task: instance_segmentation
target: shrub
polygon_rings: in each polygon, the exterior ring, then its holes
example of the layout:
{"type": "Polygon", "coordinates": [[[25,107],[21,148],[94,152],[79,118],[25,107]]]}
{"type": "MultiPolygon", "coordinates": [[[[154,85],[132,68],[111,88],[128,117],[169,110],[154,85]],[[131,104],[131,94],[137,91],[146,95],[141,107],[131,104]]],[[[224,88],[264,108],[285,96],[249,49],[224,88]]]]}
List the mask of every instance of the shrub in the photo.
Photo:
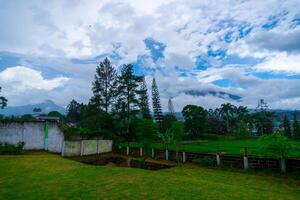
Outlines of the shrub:
{"type": "Polygon", "coordinates": [[[277,131],[271,135],[265,135],[261,136],[262,145],[261,145],[263,149],[264,150],[271,154],[272,156],[281,157],[287,157],[289,151],[291,147],[291,145],[287,138],[284,136],[284,132],[282,131],[277,131]]]}
{"type": "Polygon", "coordinates": [[[217,164],[216,159],[209,156],[204,156],[204,157],[196,159],[195,158],[192,162],[202,165],[207,166],[217,166],[217,164]]]}
{"type": "Polygon", "coordinates": [[[14,155],[23,154],[23,152],[24,142],[19,142],[17,145],[3,144],[0,145],[0,154],[5,155],[14,155]]]}

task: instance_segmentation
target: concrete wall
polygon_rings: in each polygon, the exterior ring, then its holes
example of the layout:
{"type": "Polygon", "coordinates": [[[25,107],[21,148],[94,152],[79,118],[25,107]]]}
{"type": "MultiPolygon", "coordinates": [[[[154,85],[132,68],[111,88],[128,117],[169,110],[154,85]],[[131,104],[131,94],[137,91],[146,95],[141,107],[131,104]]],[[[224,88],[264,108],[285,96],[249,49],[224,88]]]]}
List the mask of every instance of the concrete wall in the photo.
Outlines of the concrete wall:
{"type": "Polygon", "coordinates": [[[99,153],[111,152],[112,150],[112,141],[110,140],[83,140],[81,141],[66,141],[64,142],[62,155],[65,156],[72,156],[87,155],[91,155],[99,153]]]}
{"type": "MultiPolygon", "coordinates": [[[[24,142],[25,144],[24,149],[29,150],[40,150],[44,149],[45,139],[44,122],[0,122],[0,143],[17,144],[20,142],[24,142]]],[[[62,144],[64,138],[63,134],[59,129],[56,123],[49,122],[48,146],[48,150],[52,152],[61,152],[62,144]]]]}

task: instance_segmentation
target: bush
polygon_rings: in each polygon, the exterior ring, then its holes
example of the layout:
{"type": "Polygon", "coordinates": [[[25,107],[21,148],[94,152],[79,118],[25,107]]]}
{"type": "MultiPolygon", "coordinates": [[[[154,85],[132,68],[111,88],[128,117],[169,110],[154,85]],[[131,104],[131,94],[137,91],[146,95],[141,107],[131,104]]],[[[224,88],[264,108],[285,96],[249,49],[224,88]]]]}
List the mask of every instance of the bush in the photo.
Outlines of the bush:
{"type": "Polygon", "coordinates": [[[206,166],[217,166],[217,163],[215,158],[208,156],[204,156],[204,157],[196,159],[195,159],[191,162],[206,166]]]}
{"type": "Polygon", "coordinates": [[[280,131],[277,131],[271,135],[265,135],[261,136],[262,146],[263,150],[264,150],[271,153],[272,156],[281,157],[287,157],[289,151],[291,147],[291,145],[287,138],[284,136],[284,132],[280,131]]]}
{"type": "Polygon", "coordinates": [[[16,155],[23,154],[23,152],[24,142],[20,142],[16,145],[2,144],[0,146],[0,154],[3,155],[16,155]]]}

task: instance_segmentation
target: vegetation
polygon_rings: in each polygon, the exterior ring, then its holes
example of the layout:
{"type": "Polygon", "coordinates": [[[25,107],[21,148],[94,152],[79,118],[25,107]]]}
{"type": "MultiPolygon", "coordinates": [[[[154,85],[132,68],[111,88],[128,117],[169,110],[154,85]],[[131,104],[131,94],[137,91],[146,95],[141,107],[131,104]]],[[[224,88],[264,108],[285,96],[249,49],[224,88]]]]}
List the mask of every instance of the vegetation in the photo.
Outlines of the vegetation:
{"type": "Polygon", "coordinates": [[[21,142],[16,145],[4,144],[0,144],[0,155],[14,155],[23,154],[23,150],[24,144],[25,143],[21,142]]]}
{"type": "Polygon", "coordinates": [[[232,200],[237,199],[286,199],[295,200],[300,198],[299,180],[295,179],[261,174],[257,175],[246,173],[205,168],[196,167],[187,165],[158,171],[152,171],[140,169],[105,166],[93,166],[87,165],[70,160],[64,159],[57,155],[45,153],[33,153],[19,156],[0,156],[0,199],[142,199],[228,199],[232,200]],[[153,187],[158,185],[162,187],[153,187]]]}
{"type": "MultiPolygon", "coordinates": [[[[219,153],[233,155],[244,155],[244,149],[247,148],[248,154],[251,155],[267,157],[271,157],[278,156],[269,148],[265,148],[270,144],[270,140],[266,139],[234,139],[230,138],[226,140],[223,138],[222,140],[208,141],[192,141],[188,143],[182,143],[179,146],[179,151],[191,152],[208,153],[219,153]]],[[[288,144],[289,148],[288,147],[287,157],[300,157],[300,141],[290,140],[292,139],[285,139],[288,144]]],[[[161,149],[165,148],[164,142],[160,143],[153,144],[154,149],[155,148],[161,149]]],[[[169,141],[168,150],[176,150],[176,146],[169,141]]],[[[130,143],[130,147],[140,147],[140,143],[130,143]]],[[[120,145],[124,147],[129,144],[124,143],[120,145]]],[[[267,137],[266,135],[262,137],[267,137]]]]}
{"type": "MultiPolygon", "coordinates": [[[[0,108],[2,109],[7,106],[7,101],[8,101],[5,97],[1,96],[0,97],[0,108]]],[[[0,86],[0,91],[1,93],[1,89],[2,89],[0,86]]]]}

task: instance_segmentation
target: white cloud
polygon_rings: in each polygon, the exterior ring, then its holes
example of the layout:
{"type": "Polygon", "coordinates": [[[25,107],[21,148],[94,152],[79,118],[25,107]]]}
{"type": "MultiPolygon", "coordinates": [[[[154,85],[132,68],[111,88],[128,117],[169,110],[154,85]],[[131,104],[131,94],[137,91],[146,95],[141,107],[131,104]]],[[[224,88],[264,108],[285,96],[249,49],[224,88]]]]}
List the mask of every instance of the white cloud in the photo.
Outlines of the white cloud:
{"type": "Polygon", "coordinates": [[[58,77],[51,79],[44,79],[41,73],[41,72],[32,69],[27,67],[21,66],[14,66],[16,67],[11,67],[6,69],[1,72],[0,73],[0,84],[6,89],[3,91],[9,91],[10,93],[14,93],[27,92],[34,89],[41,90],[49,91],[62,86],[69,80],[69,78],[63,77],[58,77]]]}

